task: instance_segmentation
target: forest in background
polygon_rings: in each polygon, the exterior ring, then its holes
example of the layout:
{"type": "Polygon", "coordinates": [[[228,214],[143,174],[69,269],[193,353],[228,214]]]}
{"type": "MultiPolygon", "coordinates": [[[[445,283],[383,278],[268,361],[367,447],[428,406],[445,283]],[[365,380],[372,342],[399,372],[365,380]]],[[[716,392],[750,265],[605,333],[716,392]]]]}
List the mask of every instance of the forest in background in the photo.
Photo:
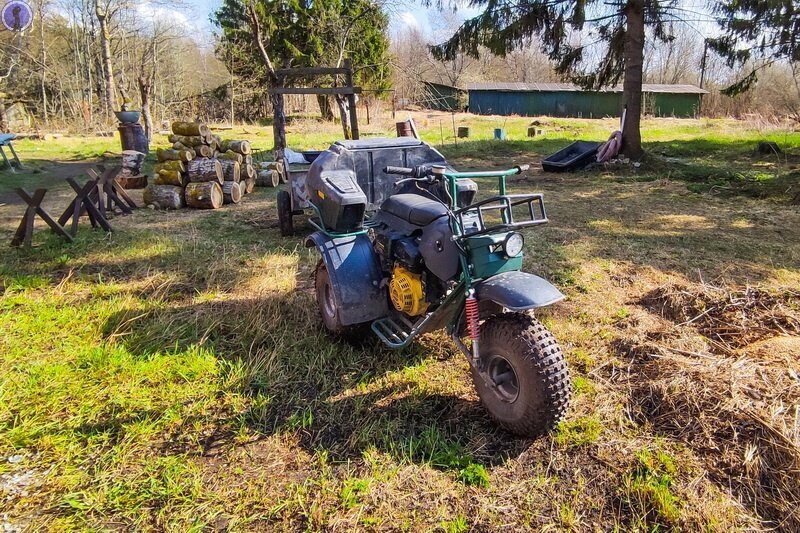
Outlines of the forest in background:
{"type": "MultiPolygon", "coordinates": [[[[224,8],[236,9],[237,1],[225,1],[219,12],[210,14],[217,30],[214,34],[198,34],[182,14],[186,7],[176,2],[116,0],[40,0],[32,2],[34,23],[25,33],[0,32],[0,129],[90,132],[108,130],[116,121],[112,113],[126,103],[133,109],[142,109],[156,130],[177,116],[213,121],[255,122],[270,117],[271,109],[257,60],[229,43],[224,30],[224,8]]],[[[410,25],[390,32],[388,17],[399,8],[391,3],[363,0],[358,3],[371,18],[369,39],[360,38],[366,30],[355,25],[365,17],[360,12],[340,15],[346,19],[329,18],[340,11],[333,0],[314,4],[321,6],[304,22],[289,10],[271,14],[276,24],[270,31],[285,31],[284,52],[293,66],[330,65],[350,55],[361,74],[356,81],[368,90],[361,99],[424,106],[427,98],[422,81],[431,81],[460,87],[474,81],[561,81],[549,60],[535,43],[502,57],[484,52],[477,60],[461,54],[452,61],[437,61],[427,47],[451,34],[464,21],[459,13],[443,11],[429,35],[410,25]],[[306,28],[322,28],[315,43],[306,28]],[[377,44],[368,50],[356,50],[366,40],[377,44]],[[301,28],[306,32],[292,37],[289,27],[301,28]],[[355,26],[343,41],[339,41],[345,27],[355,26]]],[[[725,61],[703,46],[704,36],[694,26],[677,24],[669,28],[674,38],[666,43],[649,40],[645,53],[645,83],[700,83],[711,92],[704,98],[703,115],[744,117],[754,113],[770,119],[800,120],[800,65],[779,61],[761,70],[756,86],[732,98],[719,93],[741,73],[726,66],[725,61]]],[[[290,111],[314,114],[333,120],[330,103],[296,99],[289,105],[290,111]]],[[[325,80],[298,80],[298,83],[329,83],[325,80]]]]}

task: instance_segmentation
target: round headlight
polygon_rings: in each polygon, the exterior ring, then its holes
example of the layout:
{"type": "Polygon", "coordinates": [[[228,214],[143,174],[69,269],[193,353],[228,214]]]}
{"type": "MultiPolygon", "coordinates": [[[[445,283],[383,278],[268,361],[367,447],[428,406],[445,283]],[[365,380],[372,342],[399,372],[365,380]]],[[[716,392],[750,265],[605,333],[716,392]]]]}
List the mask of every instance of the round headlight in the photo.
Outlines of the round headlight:
{"type": "Polygon", "coordinates": [[[509,257],[516,257],[520,255],[523,249],[524,244],[524,240],[523,236],[519,233],[511,233],[506,239],[504,244],[504,248],[505,254],[509,257]]]}

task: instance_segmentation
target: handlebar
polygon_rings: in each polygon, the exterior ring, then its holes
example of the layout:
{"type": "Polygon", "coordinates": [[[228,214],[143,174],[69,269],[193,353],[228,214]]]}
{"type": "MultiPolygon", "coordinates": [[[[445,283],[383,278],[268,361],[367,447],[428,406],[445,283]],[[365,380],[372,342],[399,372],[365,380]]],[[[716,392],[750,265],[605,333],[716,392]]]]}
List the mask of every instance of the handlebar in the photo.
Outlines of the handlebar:
{"type": "Polygon", "coordinates": [[[387,174],[403,175],[410,176],[415,176],[415,168],[402,167],[388,166],[384,168],[384,172],[387,174]]]}

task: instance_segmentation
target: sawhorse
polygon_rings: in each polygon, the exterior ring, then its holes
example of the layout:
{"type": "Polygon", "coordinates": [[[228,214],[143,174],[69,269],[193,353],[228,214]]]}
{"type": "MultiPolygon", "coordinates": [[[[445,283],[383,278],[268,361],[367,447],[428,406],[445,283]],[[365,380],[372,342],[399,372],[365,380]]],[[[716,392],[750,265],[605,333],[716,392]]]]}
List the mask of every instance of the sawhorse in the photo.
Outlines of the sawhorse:
{"type": "Polygon", "coordinates": [[[11,246],[31,246],[35,218],[37,214],[47,223],[54,232],[65,239],[69,242],[73,242],[73,237],[41,207],[41,204],[47,189],[37,189],[32,196],[22,188],[18,188],[14,191],[26,202],[27,206],[25,213],[15,234],[11,242],[11,246]]]}

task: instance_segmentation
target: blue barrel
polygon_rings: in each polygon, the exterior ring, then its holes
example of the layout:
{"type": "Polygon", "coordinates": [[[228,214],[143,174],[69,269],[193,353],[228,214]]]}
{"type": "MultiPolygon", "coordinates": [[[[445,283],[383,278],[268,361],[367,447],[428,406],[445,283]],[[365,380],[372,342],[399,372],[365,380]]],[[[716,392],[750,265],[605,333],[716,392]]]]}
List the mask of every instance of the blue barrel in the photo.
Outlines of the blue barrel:
{"type": "Polygon", "coordinates": [[[505,128],[495,128],[494,131],[494,139],[499,140],[505,140],[506,138],[506,133],[504,129],[505,128]]]}

